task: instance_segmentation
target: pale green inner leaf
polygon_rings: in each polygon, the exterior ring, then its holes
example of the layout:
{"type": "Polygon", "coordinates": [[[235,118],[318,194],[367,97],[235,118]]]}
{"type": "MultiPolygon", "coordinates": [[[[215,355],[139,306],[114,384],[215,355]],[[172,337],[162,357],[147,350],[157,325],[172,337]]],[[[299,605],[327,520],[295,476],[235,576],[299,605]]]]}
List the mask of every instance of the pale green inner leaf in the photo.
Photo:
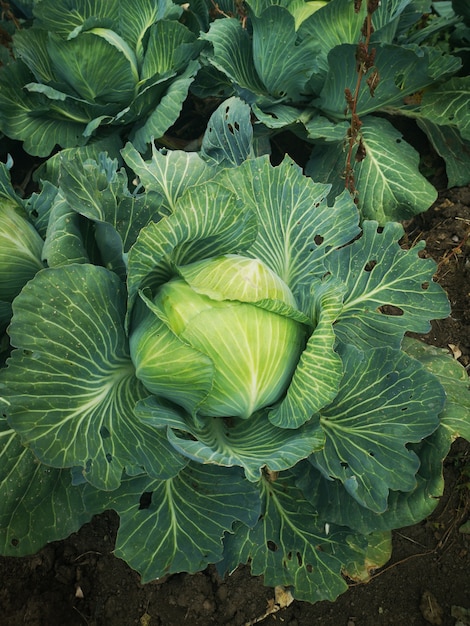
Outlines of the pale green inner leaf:
{"type": "Polygon", "coordinates": [[[159,429],[168,426],[168,437],[172,444],[184,455],[199,462],[216,465],[227,466],[237,465],[244,468],[247,479],[253,482],[259,480],[262,468],[266,466],[272,471],[281,471],[293,466],[301,459],[322,447],[324,443],[323,432],[319,428],[318,421],[313,420],[304,426],[287,432],[272,425],[267,418],[266,411],[261,411],[251,416],[249,420],[234,418],[227,419],[201,417],[197,421],[177,411],[170,411],[153,397],[139,403],[136,409],[137,416],[146,423],[152,424],[159,429]]]}

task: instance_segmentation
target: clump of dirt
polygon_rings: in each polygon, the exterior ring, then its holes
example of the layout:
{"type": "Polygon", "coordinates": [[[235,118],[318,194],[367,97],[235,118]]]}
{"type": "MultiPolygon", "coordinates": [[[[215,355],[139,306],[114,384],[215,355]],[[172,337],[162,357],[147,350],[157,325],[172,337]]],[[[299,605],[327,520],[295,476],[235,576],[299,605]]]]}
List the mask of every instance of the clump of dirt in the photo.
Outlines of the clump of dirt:
{"type": "MultiPolygon", "coordinates": [[[[470,516],[470,444],[457,439],[445,463],[446,491],[433,515],[422,523],[394,532],[392,560],[365,585],[353,585],[334,604],[326,601],[311,605],[297,600],[259,621],[268,609],[275,609],[274,590],[264,587],[261,579],[251,577],[248,567],[241,567],[223,581],[212,566],[196,575],[180,574],[141,586],[138,574],[113,555],[113,544],[118,525],[117,515],[110,511],[100,515],[66,540],[48,545],[35,556],[22,558],[0,558],[0,611],[3,623],[9,626],[133,626],[241,626],[261,623],[265,626],[312,626],[316,624],[323,626],[430,626],[455,626],[457,618],[467,619],[470,606],[470,535],[462,531],[470,516]]],[[[425,340],[435,345],[446,347],[468,368],[470,361],[470,187],[444,191],[432,208],[406,225],[406,244],[425,238],[427,243],[426,253],[438,262],[437,279],[447,291],[452,305],[452,317],[434,323],[425,340]]]]}
{"type": "Polygon", "coordinates": [[[455,188],[443,192],[430,210],[419,215],[407,225],[407,241],[412,244],[421,239],[426,240],[426,254],[432,257],[438,264],[436,279],[446,290],[452,307],[452,312],[449,318],[433,322],[432,331],[423,337],[427,342],[443,347],[453,346],[451,349],[466,368],[470,362],[470,186],[462,188],[455,188]]]}

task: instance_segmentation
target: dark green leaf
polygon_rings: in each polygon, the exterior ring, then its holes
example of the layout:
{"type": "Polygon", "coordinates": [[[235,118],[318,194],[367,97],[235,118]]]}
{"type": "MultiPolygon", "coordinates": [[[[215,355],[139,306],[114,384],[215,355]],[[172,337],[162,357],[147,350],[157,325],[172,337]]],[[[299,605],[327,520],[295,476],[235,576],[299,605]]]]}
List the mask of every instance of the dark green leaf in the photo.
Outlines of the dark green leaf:
{"type": "MultiPolygon", "coordinates": [[[[409,219],[415,215],[428,209],[437,197],[437,191],[419,171],[419,153],[404,140],[400,132],[396,130],[388,120],[373,116],[368,116],[363,119],[360,135],[365,156],[359,163],[355,160],[357,144],[353,150],[352,163],[359,207],[363,218],[376,220],[381,224],[391,221],[409,219]]],[[[333,192],[338,193],[344,189],[344,174],[346,163],[344,142],[315,147],[311,158],[306,167],[306,173],[316,180],[328,180],[333,186],[333,192]]]]}
{"type": "Polygon", "coordinates": [[[444,410],[440,416],[443,428],[447,430],[450,438],[462,437],[470,441],[470,383],[466,369],[445,349],[433,347],[417,340],[405,337],[403,344],[403,348],[407,354],[418,360],[428,370],[436,376],[446,391],[447,398],[444,410]]]}
{"type": "Polygon", "coordinates": [[[409,492],[391,491],[387,503],[387,509],[383,512],[377,512],[364,507],[350,495],[339,480],[328,480],[315,468],[307,462],[296,465],[297,484],[320,517],[340,525],[346,525],[364,534],[376,531],[385,531],[417,524],[431,514],[438,504],[444,489],[443,468],[442,464],[450,449],[450,437],[446,429],[441,427],[421,444],[412,446],[413,450],[419,455],[420,464],[416,477],[416,487],[409,492]]]}
{"type": "Polygon", "coordinates": [[[0,77],[0,130],[11,138],[23,141],[23,147],[28,153],[39,156],[48,156],[57,145],[64,147],[76,146],[85,144],[87,140],[83,135],[84,129],[90,118],[88,114],[71,106],[64,114],[57,103],[51,104],[47,97],[40,93],[29,92],[23,87],[32,81],[32,75],[23,63],[19,62],[1,68],[0,77]]]}
{"type": "Polygon", "coordinates": [[[466,76],[462,77],[454,77],[446,82],[432,87],[424,92],[420,104],[410,108],[412,116],[424,121],[442,127],[441,132],[448,132],[448,127],[458,131],[464,140],[470,141],[470,109],[469,105],[470,93],[470,77],[466,76]]]}
{"type": "Polygon", "coordinates": [[[85,227],[83,223],[83,218],[70,207],[61,193],[56,195],[48,214],[48,224],[42,256],[47,263],[49,267],[56,267],[73,263],[88,263],[90,260],[87,249],[84,235],[85,227]]]}
{"type": "MultiPolygon", "coordinates": [[[[405,97],[433,84],[436,80],[444,78],[458,70],[461,64],[458,58],[448,55],[443,55],[433,48],[413,46],[401,46],[394,44],[381,44],[375,47],[376,51],[374,65],[363,78],[362,85],[357,104],[357,114],[361,118],[370,113],[388,106],[403,106],[405,97]],[[376,69],[378,73],[378,83],[372,94],[366,81],[376,69]]],[[[313,103],[326,114],[340,120],[347,116],[345,87],[354,93],[357,81],[356,60],[356,46],[352,44],[344,44],[334,48],[328,56],[329,71],[319,98],[313,103]]]]}
{"type": "Polygon", "coordinates": [[[295,598],[312,602],[328,599],[332,601],[347,589],[347,584],[341,573],[345,565],[354,562],[364,562],[367,543],[366,537],[352,534],[349,529],[328,525],[317,517],[316,512],[306,500],[296,486],[293,477],[289,472],[285,472],[272,481],[263,479],[260,486],[263,499],[263,515],[248,537],[244,526],[237,526],[235,537],[230,536],[226,537],[226,549],[231,557],[225,564],[229,570],[233,569],[237,555],[242,558],[250,557],[252,575],[263,575],[265,585],[273,586],[282,585],[290,587],[295,598]],[[230,545],[236,541],[235,549],[230,545]]]}
{"type": "MultiPolygon", "coordinates": [[[[173,478],[165,481],[152,481],[145,477],[124,480],[121,487],[106,498],[106,505],[119,513],[121,521],[116,543],[115,554],[139,572],[144,583],[174,573],[183,571],[192,573],[202,570],[210,563],[216,562],[222,558],[222,539],[225,532],[230,532],[234,523],[239,520],[251,527],[258,520],[260,505],[258,489],[244,478],[239,470],[192,463],[173,478]]],[[[103,494],[87,491],[85,500],[90,507],[103,498],[103,494]]]]}
{"type": "Polygon", "coordinates": [[[390,491],[412,491],[416,486],[416,474],[419,468],[419,458],[416,453],[406,447],[408,443],[419,442],[439,427],[439,416],[445,401],[445,394],[437,379],[416,362],[399,350],[388,348],[379,348],[361,352],[351,346],[346,346],[342,351],[344,371],[343,381],[335,400],[327,407],[321,410],[320,422],[325,431],[327,440],[324,448],[310,457],[311,462],[327,477],[340,480],[347,492],[363,506],[379,513],[386,511],[390,491]]]}
{"type": "Polygon", "coordinates": [[[248,90],[253,100],[257,97],[267,95],[266,88],[256,72],[253,57],[252,43],[248,34],[236,18],[227,18],[212,22],[209,31],[201,37],[213,44],[213,54],[209,56],[209,60],[212,65],[227,75],[237,89],[248,90]]]}
{"type": "Polygon", "coordinates": [[[43,0],[43,2],[34,2],[34,14],[37,19],[38,26],[66,37],[84,25],[89,22],[90,18],[96,19],[100,23],[110,24],[114,22],[115,25],[119,18],[119,0],[108,0],[104,3],[100,0],[90,0],[77,6],[76,0],[43,0]]]}
{"type": "Polygon", "coordinates": [[[448,187],[462,187],[470,183],[470,141],[465,141],[458,130],[451,126],[441,126],[426,119],[418,119],[417,124],[426,134],[429,140],[436,151],[445,161],[447,180],[448,187]]]}
{"type": "Polygon", "coordinates": [[[135,377],[123,324],[126,298],[122,283],[116,275],[103,268],[89,265],[68,265],[59,268],[43,270],[23,290],[15,300],[10,335],[14,351],[6,369],[0,370],[0,395],[9,403],[5,412],[10,424],[19,434],[23,443],[31,447],[40,460],[56,468],[80,467],[86,479],[100,489],[115,489],[120,483],[123,467],[141,465],[150,475],[164,477],[172,476],[186,463],[173,450],[162,433],[144,427],[134,416],[134,404],[149,394],[135,377]]]}
{"type": "Polygon", "coordinates": [[[269,6],[259,17],[252,17],[253,37],[253,61],[257,74],[265,87],[271,98],[276,101],[283,100],[298,102],[306,99],[306,84],[315,67],[315,58],[320,48],[318,41],[314,38],[298,39],[296,31],[294,18],[288,10],[280,6],[269,6]]]}
{"type": "Polygon", "coordinates": [[[142,121],[136,124],[129,135],[129,139],[134,145],[136,149],[145,152],[152,140],[161,138],[166,132],[176,121],[182,108],[183,104],[187,97],[189,88],[199,67],[199,62],[195,60],[189,62],[184,72],[168,84],[165,84],[165,90],[158,98],[152,97],[153,102],[158,102],[149,115],[142,121]]]}
{"type": "Polygon", "coordinates": [[[211,116],[201,145],[201,156],[209,163],[214,166],[231,167],[239,165],[251,155],[252,151],[253,130],[251,122],[251,114],[250,107],[238,98],[233,97],[224,101],[211,116]]]}
{"type": "Polygon", "coordinates": [[[327,266],[333,276],[340,277],[347,287],[342,312],[335,326],[335,333],[344,343],[353,343],[359,347],[399,346],[406,330],[425,334],[430,328],[430,320],[448,317],[450,306],[444,291],[433,279],[436,267],[434,260],[420,258],[419,253],[425,245],[423,241],[407,251],[397,245],[404,232],[400,224],[390,222],[380,231],[376,222],[365,221],[363,225],[363,236],[352,244],[334,252],[327,260],[327,266]]]}
{"type": "MultiPolygon", "coordinates": [[[[361,37],[361,31],[366,15],[366,3],[361,3],[360,11],[356,14],[354,4],[349,0],[334,0],[303,22],[298,31],[300,39],[310,38],[318,43],[321,53],[318,60],[322,74],[327,69],[327,56],[330,50],[342,44],[357,44],[361,37]]],[[[349,76],[345,72],[344,76],[349,76]]]]}
{"type": "Polygon", "coordinates": [[[2,503],[0,510],[0,554],[8,556],[21,556],[34,553],[50,541],[62,539],[78,529],[91,518],[91,514],[87,511],[82,498],[82,489],[72,487],[70,471],[51,468],[39,463],[30,450],[22,446],[16,433],[6,425],[6,419],[0,419],[0,496],[2,503]]]}

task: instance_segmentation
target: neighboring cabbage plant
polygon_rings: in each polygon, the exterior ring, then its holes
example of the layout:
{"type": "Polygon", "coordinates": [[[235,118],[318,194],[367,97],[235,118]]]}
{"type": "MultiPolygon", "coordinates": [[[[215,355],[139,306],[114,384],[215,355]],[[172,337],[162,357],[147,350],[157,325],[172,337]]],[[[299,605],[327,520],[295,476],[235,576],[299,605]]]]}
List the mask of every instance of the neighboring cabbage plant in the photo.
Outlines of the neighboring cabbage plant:
{"type": "Polygon", "coordinates": [[[0,334],[4,331],[11,317],[11,304],[22,288],[44,266],[42,259],[43,240],[30,221],[22,202],[10,185],[8,166],[0,163],[0,334]]]}
{"type": "Polygon", "coordinates": [[[390,557],[391,530],[421,521],[434,509],[443,490],[442,463],[455,436],[470,437],[470,398],[466,371],[445,353],[404,338],[406,332],[427,333],[431,319],[449,315],[447,295],[433,279],[436,263],[422,256],[424,244],[402,249],[403,227],[397,223],[359,222],[359,214],[347,191],[328,200],[329,185],[311,181],[288,157],[275,168],[266,156],[251,159],[229,129],[249,124],[249,108],[238,118],[234,101],[229,112],[224,102],[211,121],[213,144],[206,142],[202,154],[154,151],[148,161],[129,143],[122,152],[127,171],[102,154],[98,161],[63,158],[58,190],[49,184],[27,204],[45,238],[43,255],[50,266],[38,272],[13,301],[13,316],[8,331],[13,350],[5,368],[0,370],[1,437],[0,462],[0,552],[23,556],[74,531],[94,514],[112,508],[121,516],[115,554],[141,573],[143,583],[176,572],[196,572],[215,562],[222,574],[245,562],[268,585],[287,585],[295,597],[312,602],[335,598],[348,588],[347,578],[364,580],[390,557]],[[207,163],[215,151],[220,162],[225,145],[225,166],[207,163]]]}
{"type": "MultiPolygon", "coordinates": [[[[422,174],[416,143],[407,140],[420,135],[419,127],[445,162],[449,186],[461,186],[470,183],[469,72],[460,74],[462,61],[451,45],[439,46],[469,13],[465,2],[445,3],[409,0],[390,0],[379,2],[331,0],[327,3],[296,0],[246,0],[241,16],[238,3],[227,0],[221,6],[223,10],[201,36],[210,46],[204,53],[204,66],[190,89],[203,96],[227,93],[237,95],[250,105],[258,135],[265,138],[289,129],[311,144],[313,149],[305,170],[313,179],[331,183],[336,194],[343,190],[346,161],[345,143],[351,126],[351,113],[347,105],[345,89],[354,95],[358,84],[358,71],[363,74],[356,100],[355,113],[360,126],[352,157],[358,205],[363,216],[383,224],[387,221],[408,219],[429,208],[437,196],[437,191],[422,174]],[[365,46],[364,27],[368,6],[373,6],[371,41],[365,46]],[[442,4],[446,7],[446,16],[439,17],[432,12],[442,4]],[[371,61],[360,66],[368,52],[371,61]]],[[[281,149],[290,145],[279,138],[281,149]]]]}
{"type": "Polygon", "coordinates": [[[78,3],[72,0],[39,0],[32,5],[33,23],[17,31],[13,38],[13,50],[16,60],[0,68],[0,128],[6,136],[22,141],[24,149],[31,154],[47,157],[56,147],[65,148],[82,145],[97,137],[101,138],[116,134],[129,137],[140,150],[145,150],[147,143],[162,136],[177,119],[191,83],[199,67],[197,59],[200,48],[196,35],[178,21],[183,9],[169,0],[138,0],[129,4],[118,0],[93,0],[78,3]]]}

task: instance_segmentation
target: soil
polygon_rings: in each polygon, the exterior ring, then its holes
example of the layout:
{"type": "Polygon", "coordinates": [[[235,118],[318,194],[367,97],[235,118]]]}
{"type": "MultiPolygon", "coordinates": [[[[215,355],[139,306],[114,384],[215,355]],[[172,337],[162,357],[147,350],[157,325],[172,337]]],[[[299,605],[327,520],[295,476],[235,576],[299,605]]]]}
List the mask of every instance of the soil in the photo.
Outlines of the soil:
{"type": "MultiPolygon", "coordinates": [[[[53,626],[242,626],[261,623],[265,626],[308,626],[318,624],[325,626],[426,626],[430,625],[455,626],[470,625],[470,534],[460,531],[470,517],[470,444],[460,439],[454,443],[445,465],[446,490],[434,514],[420,524],[394,532],[392,560],[383,568],[375,572],[368,584],[352,585],[335,603],[322,602],[312,605],[297,600],[263,618],[268,609],[276,609],[273,589],[264,587],[261,578],[251,578],[248,567],[241,567],[225,580],[220,579],[213,567],[195,575],[177,574],[163,581],[140,585],[138,574],[113,555],[113,544],[118,525],[117,515],[110,511],[99,515],[66,540],[50,544],[34,556],[22,558],[0,558],[0,614],[4,625],[53,626]]],[[[434,323],[425,341],[451,350],[464,366],[470,366],[470,186],[443,191],[433,207],[407,224],[405,245],[423,238],[427,241],[427,253],[438,262],[437,279],[447,291],[452,305],[452,317],[434,323]]]]}

